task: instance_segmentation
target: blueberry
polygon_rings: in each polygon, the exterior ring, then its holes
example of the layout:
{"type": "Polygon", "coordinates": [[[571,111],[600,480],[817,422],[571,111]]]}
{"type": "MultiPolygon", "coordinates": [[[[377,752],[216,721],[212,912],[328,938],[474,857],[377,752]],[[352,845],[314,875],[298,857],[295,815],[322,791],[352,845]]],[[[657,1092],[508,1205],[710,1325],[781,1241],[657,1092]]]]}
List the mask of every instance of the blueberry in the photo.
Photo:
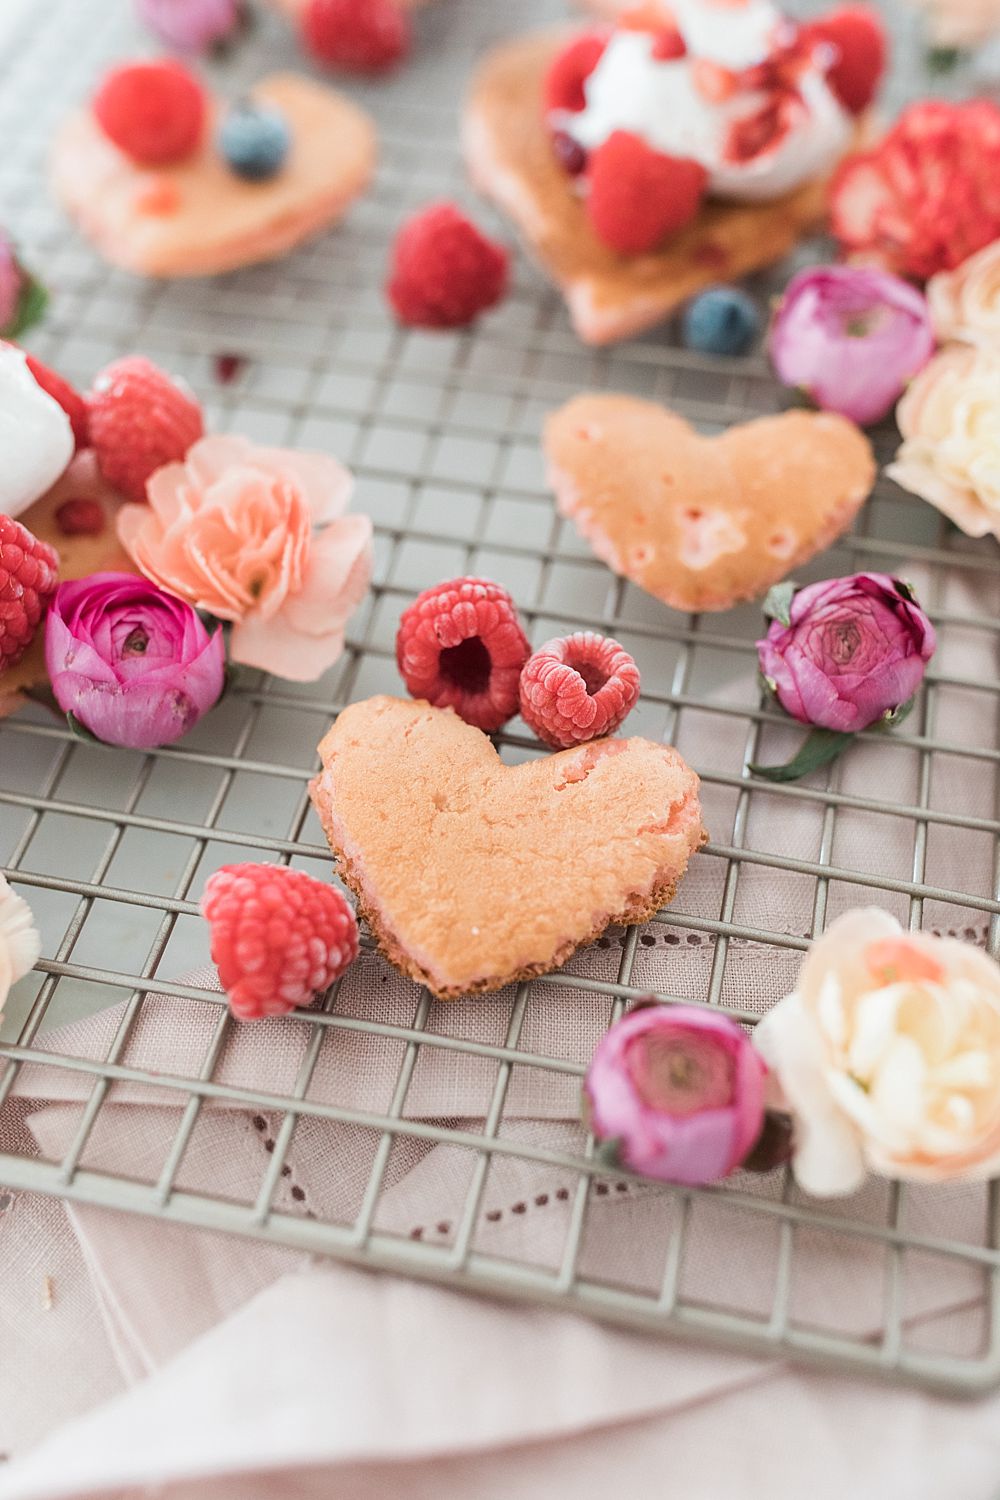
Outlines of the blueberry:
{"type": "Polygon", "coordinates": [[[249,181],[265,181],[275,176],[284,165],[291,142],[290,132],[284,114],[276,108],[245,100],[233,105],[223,120],[218,133],[218,147],[231,170],[238,176],[249,181]]]}
{"type": "Polygon", "coordinates": [[[755,301],[745,292],[729,286],[718,286],[706,290],[691,301],[685,310],[683,318],[683,340],[686,347],[700,352],[723,355],[737,355],[747,353],[761,327],[761,316],[755,301]]]}

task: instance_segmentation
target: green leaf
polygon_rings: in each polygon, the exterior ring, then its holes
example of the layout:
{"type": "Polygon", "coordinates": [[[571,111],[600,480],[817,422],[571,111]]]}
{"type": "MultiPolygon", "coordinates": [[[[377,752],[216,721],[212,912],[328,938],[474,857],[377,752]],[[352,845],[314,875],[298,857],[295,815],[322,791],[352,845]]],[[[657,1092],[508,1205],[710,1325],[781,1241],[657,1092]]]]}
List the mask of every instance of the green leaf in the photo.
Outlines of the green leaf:
{"type": "Polygon", "coordinates": [[[964,54],[958,47],[930,47],[926,53],[925,60],[928,71],[938,75],[949,73],[954,70],[964,54]]]}
{"type": "Polygon", "coordinates": [[[42,317],[48,302],[48,294],[42,283],[22,269],[25,280],[12,321],[3,331],[3,337],[16,339],[42,317]]]}
{"type": "Polygon", "coordinates": [[[752,764],[747,769],[753,774],[773,782],[780,783],[795,781],[836,759],[854,738],[853,734],[821,729],[813,729],[791,761],[782,766],[763,766],[752,764]]]}
{"type": "Polygon", "coordinates": [[[84,742],[96,745],[105,745],[102,741],[84,726],[81,722],[72,712],[67,712],[66,717],[68,726],[75,737],[84,742]]]}
{"type": "Polygon", "coordinates": [[[620,1166],[620,1148],[622,1143],[620,1136],[597,1142],[594,1153],[594,1160],[601,1165],[611,1168],[616,1168],[620,1166]]]}
{"type": "Polygon", "coordinates": [[[792,581],[788,580],[774,585],[769,591],[763,603],[763,612],[766,618],[776,620],[786,626],[790,625],[790,612],[792,601],[797,590],[797,585],[792,581]]]}
{"type": "Polygon", "coordinates": [[[894,710],[886,713],[883,717],[874,727],[886,730],[891,730],[903,722],[911,713],[915,705],[917,695],[915,695],[894,710]]]}

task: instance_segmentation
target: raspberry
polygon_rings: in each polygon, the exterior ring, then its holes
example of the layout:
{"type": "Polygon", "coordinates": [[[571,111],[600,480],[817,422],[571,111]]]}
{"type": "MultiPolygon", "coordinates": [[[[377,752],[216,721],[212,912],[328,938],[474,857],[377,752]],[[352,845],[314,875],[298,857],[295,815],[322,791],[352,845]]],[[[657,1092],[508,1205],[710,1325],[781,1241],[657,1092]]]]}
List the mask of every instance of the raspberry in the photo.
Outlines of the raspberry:
{"type": "Polygon", "coordinates": [[[550,139],[554,156],[563,170],[572,176],[578,176],[586,170],[588,159],[587,150],[566,131],[555,131],[550,139]]]}
{"type": "Polygon", "coordinates": [[[652,52],[652,57],[658,61],[671,61],[680,59],[687,55],[687,48],[685,40],[679,30],[672,26],[662,26],[655,31],[652,52]]]}
{"type": "Polygon", "coordinates": [[[616,732],[639,697],[640,677],[635,661],[617,642],[589,630],[546,642],[527,662],[520,677],[520,710],[522,718],[541,740],[554,749],[566,748],[616,732]]]}
{"type": "Polygon", "coordinates": [[[684,227],[698,212],[708,177],[703,167],[695,161],[672,157],[653,150],[642,139],[626,131],[615,131],[590,155],[589,190],[586,201],[587,214],[599,239],[623,255],[653,250],[666,237],[684,227]]]}
{"type": "Polygon", "coordinates": [[[59,557],[52,547],[38,539],[19,522],[0,512],[0,674],[19,660],[29,646],[56,589],[58,581],[59,557]]]}
{"type": "Polygon", "coordinates": [[[510,595],[498,584],[480,578],[458,578],[424,591],[402,614],[396,640],[397,665],[411,695],[441,707],[452,707],[464,721],[488,732],[497,730],[518,711],[518,679],[531,651],[510,595]]]}
{"type": "Polygon", "coordinates": [[[97,378],[89,398],[90,435],[100,469],[107,482],[133,500],[145,500],[145,484],[151,474],[168,462],[183,460],[189,448],[204,434],[200,406],[179,384],[143,357],[127,357],[110,364],[97,378]]]}
{"type": "Polygon", "coordinates": [[[509,257],[505,248],[488,239],[453,203],[441,202],[430,205],[406,221],[397,232],[386,293],[400,321],[411,326],[436,328],[457,327],[469,323],[480,313],[497,304],[507,290],[509,257]]]}
{"type": "Polygon", "coordinates": [[[387,71],[396,65],[410,50],[411,38],[409,23],[402,8],[391,0],[309,0],[302,18],[302,38],[307,51],[324,66],[368,73],[387,71]]]}
{"type": "Polygon", "coordinates": [[[89,445],[89,415],[85,400],[64,378],[30,354],[26,354],[26,363],[37,384],[60,405],[70,420],[77,451],[89,445]]]}
{"type": "Polygon", "coordinates": [[[85,535],[100,535],[106,528],[107,522],[104,509],[100,501],[95,498],[69,498],[59,505],[55,512],[55,519],[61,533],[66,536],[85,535]]]}
{"type": "Polygon", "coordinates": [[[113,70],[105,77],[93,100],[93,112],[104,134],[122,151],[139,164],[146,166],[163,166],[183,160],[195,151],[203,133],[206,111],[204,91],[196,78],[178,61],[159,61],[128,64],[113,70]]]}
{"type": "Polygon", "coordinates": [[[310,1002],[342,975],[359,952],[358,929],[353,910],[340,891],[301,871],[281,866],[251,863],[223,867],[207,880],[200,907],[211,928],[211,954],[234,1015],[242,1021],[283,1014],[310,1002]]]}
{"type": "Polygon", "coordinates": [[[830,86],[844,108],[852,114],[860,114],[871,104],[886,67],[887,47],[885,31],[876,13],[865,5],[847,5],[802,28],[799,38],[811,46],[820,43],[829,44],[835,53],[835,59],[827,74],[830,86]]]}
{"type": "Polygon", "coordinates": [[[221,384],[229,384],[241,374],[245,364],[243,356],[232,354],[220,354],[214,357],[214,372],[216,380],[221,384]]]}
{"type": "Polygon", "coordinates": [[[545,116],[554,111],[581,111],[586,105],[584,84],[599,62],[610,37],[610,31],[602,29],[589,31],[577,36],[553,59],[546,73],[542,88],[543,112],[545,116]]]}
{"type": "Polygon", "coordinates": [[[951,269],[1000,236],[1000,107],[984,99],[963,105],[933,100],[909,107],[877,146],[849,157],[838,170],[831,186],[831,219],[833,232],[848,252],[859,253],[897,273],[925,280],[942,269],[951,269]]]}

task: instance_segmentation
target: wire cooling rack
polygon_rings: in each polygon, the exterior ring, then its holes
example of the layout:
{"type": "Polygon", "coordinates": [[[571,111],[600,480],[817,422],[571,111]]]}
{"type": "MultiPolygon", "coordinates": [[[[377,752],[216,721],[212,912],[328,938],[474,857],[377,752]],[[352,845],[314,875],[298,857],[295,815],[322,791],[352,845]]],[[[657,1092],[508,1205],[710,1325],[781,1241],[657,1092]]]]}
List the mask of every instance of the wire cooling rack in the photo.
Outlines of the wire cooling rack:
{"type": "MultiPolygon", "coordinates": [[[[308,689],[244,673],[227,701],[181,744],[146,756],[85,746],[39,709],[0,725],[0,858],[42,925],[45,957],[10,998],[0,1038],[0,1215],[22,1189],[240,1234],[471,1290],[568,1308],[625,1325],[971,1394],[1000,1382],[996,1186],[931,1193],[880,1183],[844,1204],[807,1201],[783,1173],[700,1192],[649,1189],[597,1166],[583,1128],[529,1137],[508,1119],[528,1074],[537,1098],[578,1083],[599,1032],[643,991],[721,1006],[748,1024],[788,985],[807,940],[844,907],[874,901],[908,921],[997,947],[997,566],[992,544],[969,545],[928,510],[883,484],[852,535],[805,573],[808,578],[879,566],[915,576],[940,628],[942,645],[918,711],[891,740],[870,734],[843,765],[796,786],[765,786],[748,777],[748,761],[786,756],[796,737],[760,696],[752,671],[756,608],[701,619],[670,613],[606,572],[555,515],[541,473],[537,433],[544,412],[586,385],[661,397],[707,429],[779,408],[782,399],[761,357],[713,361],[679,349],[670,329],[607,351],[586,351],[571,335],[559,300],[522,260],[511,299],[473,331],[431,336],[395,328],[379,294],[389,236],[404,211],[438,195],[468,196],[456,150],[457,103],[473,57],[496,36],[551,17],[558,7],[529,0],[448,0],[422,16],[420,58],[395,81],[357,92],[379,117],[384,153],[376,187],[342,229],[280,264],[193,285],[143,284],[103,267],[47,203],[43,151],[59,114],[112,60],[141,46],[123,2],[54,0],[42,25],[30,6],[2,56],[0,214],[56,291],[36,351],[84,384],[107,359],[140,349],[187,377],[205,400],[210,427],[337,453],[358,473],[357,505],[377,520],[377,580],[336,670],[308,689]],[[250,1086],[220,1069],[234,1031],[219,997],[179,980],[207,956],[196,904],[206,874],[229,859],[285,860],[324,875],[330,861],[305,792],[320,734],[344,702],[398,685],[391,654],[395,620],[414,591],[464,571],[496,576],[513,590],[536,642],[571,626],[615,633],[639,658],[646,690],[630,729],[674,740],[701,771],[712,838],[673,906],[645,928],[614,932],[566,971],[468,1005],[441,1008],[414,987],[406,1015],[353,1002],[344,989],[296,1018],[297,1068],[279,1089],[250,1086]],[[286,1187],[298,1132],[317,1122],[357,1128],[368,1147],[350,1212],[319,1214],[286,1187]],[[447,1223],[420,1216],[387,1229],[379,1215],[399,1147],[463,1151],[470,1162],[463,1208],[447,1223]],[[187,1180],[186,1161],[205,1116],[218,1104],[243,1107],[261,1138],[259,1178],[242,1199],[187,1180]],[[153,994],[200,1003],[212,1021],[200,1061],[182,1074],[148,1071],[129,1059],[153,994]],[[124,1175],[93,1150],[102,1120],[131,1086],[154,1088],[170,1124],[160,1160],[124,1175]],[[545,1262],[481,1246],[483,1225],[550,1207],[550,1190],[505,1200],[498,1185],[511,1166],[546,1173],[563,1219],[558,1251],[545,1262]],[[29,1071],[78,1089],[71,1144],[55,1157],[2,1127],[24,1116],[19,1080],[29,1071]],[[487,1094],[476,1118],[426,1118],[413,1103],[426,1057],[481,1067],[487,1094]],[[380,1049],[392,1059],[391,1086],[373,1099],[314,1098],[313,1083],[328,1046],[380,1049]],[[670,1214],[626,1220],[633,1237],[614,1264],[593,1264],[589,1227],[629,1197],[670,1214]],[[928,1265],[956,1282],[944,1316],[932,1317],[918,1290],[928,1265]],[[74,1028],[111,1013],[98,1054],[68,1044],[74,1028]],[[821,1263],[828,1295],[809,1298],[801,1279],[821,1263]],[[213,369],[218,355],[239,356],[237,376],[223,385],[213,369]],[[861,1314],[857,1253],[874,1278],[861,1314]],[[558,1046],[539,1021],[566,1008],[558,1046]]],[[[230,92],[272,66],[301,65],[288,32],[270,15],[217,79],[230,92]]],[[[508,761],[538,751],[518,725],[498,740],[508,761]]],[[[898,77],[916,77],[914,43],[904,36],[898,77]]],[[[372,987],[389,973],[370,950],[362,959],[372,987]]]]}

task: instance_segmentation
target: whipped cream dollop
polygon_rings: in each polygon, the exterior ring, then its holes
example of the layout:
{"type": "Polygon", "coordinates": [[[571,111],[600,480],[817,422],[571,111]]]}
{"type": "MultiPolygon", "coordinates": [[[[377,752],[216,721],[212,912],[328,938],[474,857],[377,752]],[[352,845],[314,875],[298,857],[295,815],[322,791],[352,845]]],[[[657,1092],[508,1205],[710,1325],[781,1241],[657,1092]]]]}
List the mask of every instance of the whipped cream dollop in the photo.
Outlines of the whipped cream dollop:
{"type": "Polygon", "coordinates": [[[844,151],[851,135],[851,120],[826,81],[821,48],[798,59],[794,89],[768,90],[765,65],[779,56],[793,30],[770,0],[671,0],[670,15],[688,50],[682,57],[658,57],[656,35],[651,31],[620,28],[613,33],[595,69],[584,82],[585,108],[575,112],[561,111],[553,123],[589,151],[599,146],[615,131],[629,131],[663,154],[696,160],[708,173],[707,191],[713,196],[747,202],[774,200],[831,168],[844,151]]]}
{"type": "Polygon", "coordinates": [[[0,512],[15,518],[51,487],[68,466],[74,451],[74,437],[69,419],[59,404],[40,387],[29,370],[23,350],[4,345],[0,351],[0,512]]]}

